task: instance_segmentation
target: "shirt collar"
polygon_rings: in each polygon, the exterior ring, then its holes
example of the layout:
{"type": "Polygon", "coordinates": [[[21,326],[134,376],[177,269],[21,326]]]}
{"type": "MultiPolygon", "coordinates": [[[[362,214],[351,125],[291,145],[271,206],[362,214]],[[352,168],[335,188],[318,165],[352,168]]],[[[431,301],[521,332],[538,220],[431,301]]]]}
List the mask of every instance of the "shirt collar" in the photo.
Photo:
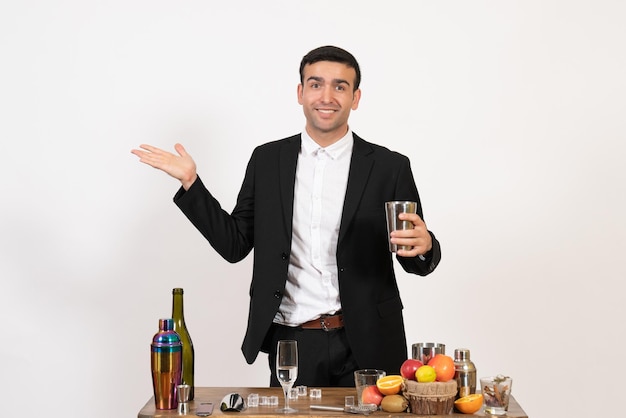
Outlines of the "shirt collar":
{"type": "MultiPolygon", "coordinates": [[[[339,158],[342,154],[352,151],[353,143],[354,141],[351,129],[348,129],[346,135],[336,142],[322,149],[333,159],[339,158]]],[[[301,145],[301,152],[307,155],[313,154],[323,148],[311,138],[304,129],[300,137],[302,138],[301,145]]]]}

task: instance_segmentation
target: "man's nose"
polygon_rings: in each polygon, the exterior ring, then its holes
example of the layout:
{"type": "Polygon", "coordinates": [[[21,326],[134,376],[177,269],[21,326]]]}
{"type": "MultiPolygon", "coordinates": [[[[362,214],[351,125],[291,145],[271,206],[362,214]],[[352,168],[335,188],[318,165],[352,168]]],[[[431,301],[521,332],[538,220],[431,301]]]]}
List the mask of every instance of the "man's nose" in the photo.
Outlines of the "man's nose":
{"type": "Polygon", "coordinates": [[[322,101],[326,103],[331,102],[333,97],[333,87],[331,86],[325,86],[322,91],[322,101]]]}

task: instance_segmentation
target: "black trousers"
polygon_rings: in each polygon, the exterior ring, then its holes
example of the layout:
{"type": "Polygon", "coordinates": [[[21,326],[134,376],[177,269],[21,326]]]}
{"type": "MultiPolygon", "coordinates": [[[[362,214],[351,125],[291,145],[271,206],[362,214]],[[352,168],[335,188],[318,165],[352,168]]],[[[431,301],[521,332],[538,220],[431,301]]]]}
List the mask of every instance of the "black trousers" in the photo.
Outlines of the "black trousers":
{"type": "Polygon", "coordinates": [[[328,331],[313,329],[303,329],[299,327],[291,327],[273,324],[268,337],[270,342],[268,357],[271,375],[270,386],[275,387],[280,386],[276,376],[276,363],[277,341],[282,340],[296,340],[298,344],[298,375],[294,387],[300,385],[311,387],[354,387],[354,371],[359,368],[354,358],[346,337],[344,328],[328,331]]]}

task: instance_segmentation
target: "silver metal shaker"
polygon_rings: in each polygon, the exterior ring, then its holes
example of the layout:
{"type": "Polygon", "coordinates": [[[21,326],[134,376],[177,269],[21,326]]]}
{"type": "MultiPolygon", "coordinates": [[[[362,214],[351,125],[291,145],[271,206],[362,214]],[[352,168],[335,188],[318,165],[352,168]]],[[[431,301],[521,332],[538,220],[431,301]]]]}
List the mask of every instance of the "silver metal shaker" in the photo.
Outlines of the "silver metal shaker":
{"type": "Polygon", "coordinates": [[[445,354],[445,344],[439,343],[435,343],[427,342],[425,343],[416,343],[412,345],[412,358],[421,361],[425,366],[437,354],[445,354]]]}
{"type": "Polygon", "coordinates": [[[470,349],[459,348],[461,349],[455,349],[454,354],[455,374],[455,378],[457,382],[457,399],[461,397],[476,393],[476,369],[474,364],[470,359],[470,349]]]}
{"type": "MultiPolygon", "coordinates": [[[[400,230],[413,229],[413,224],[409,221],[403,221],[398,218],[400,213],[416,213],[418,203],[409,201],[391,201],[385,203],[385,207],[387,224],[387,230],[389,234],[393,231],[400,230]]],[[[407,250],[411,250],[412,246],[399,246],[390,242],[389,243],[389,252],[397,252],[398,249],[407,250]]]]}

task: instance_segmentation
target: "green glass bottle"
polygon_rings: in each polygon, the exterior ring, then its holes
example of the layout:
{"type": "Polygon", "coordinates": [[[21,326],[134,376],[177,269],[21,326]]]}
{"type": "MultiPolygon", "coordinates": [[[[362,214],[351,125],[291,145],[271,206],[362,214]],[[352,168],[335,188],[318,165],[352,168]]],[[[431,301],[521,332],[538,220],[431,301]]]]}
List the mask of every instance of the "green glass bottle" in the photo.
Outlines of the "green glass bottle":
{"type": "Polygon", "coordinates": [[[173,296],[173,301],[172,316],[174,324],[174,330],[180,337],[182,345],[182,383],[190,386],[190,395],[189,400],[194,400],[194,351],[193,344],[186,326],[184,318],[183,299],[183,288],[174,288],[172,292],[173,296]]]}

